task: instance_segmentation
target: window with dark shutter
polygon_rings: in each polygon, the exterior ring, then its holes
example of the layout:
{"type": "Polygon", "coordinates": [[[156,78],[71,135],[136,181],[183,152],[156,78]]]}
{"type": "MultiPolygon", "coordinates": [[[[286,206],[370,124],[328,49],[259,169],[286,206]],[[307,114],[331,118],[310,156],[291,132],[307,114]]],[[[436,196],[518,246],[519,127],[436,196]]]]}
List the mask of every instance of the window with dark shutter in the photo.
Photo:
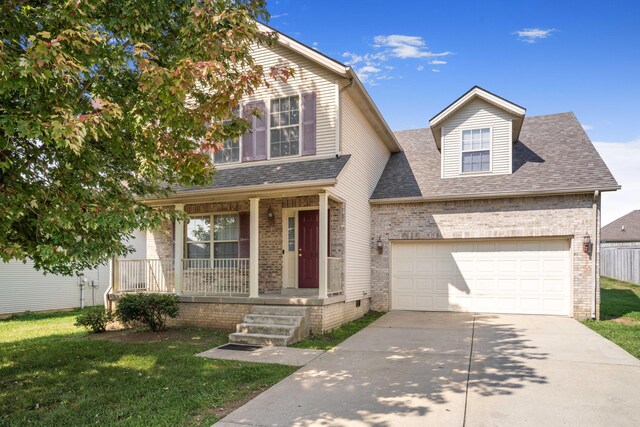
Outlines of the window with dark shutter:
{"type": "Polygon", "coordinates": [[[316,154],[316,92],[308,92],[302,94],[302,145],[301,155],[312,155],[316,154]]]}
{"type": "Polygon", "coordinates": [[[265,105],[263,101],[250,102],[245,105],[243,114],[244,118],[252,122],[251,131],[243,136],[242,145],[242,161],[248,161],[265,160],[267,157],[267,141],[266,128],[265,105]],[[261,113],[261,117],[256,117],[251,113],[257,108],[261,113]]]}
{"type": "Polygon", "coordinates": [[[250,214],[247,212],[240,212],[239,215],[240,230],[239,231],[239,258],[250,258],[250,214]]]}

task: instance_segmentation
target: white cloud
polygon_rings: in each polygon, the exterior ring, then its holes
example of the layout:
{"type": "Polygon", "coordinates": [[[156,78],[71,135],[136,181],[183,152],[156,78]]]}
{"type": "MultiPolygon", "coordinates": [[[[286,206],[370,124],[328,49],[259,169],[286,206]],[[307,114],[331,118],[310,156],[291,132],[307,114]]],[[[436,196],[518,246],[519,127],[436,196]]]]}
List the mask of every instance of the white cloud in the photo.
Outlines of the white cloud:
{"type": "Polygon", "coordinates": [[[594,142],[594,145],[604,160],[618,182],[622,186],[621,190],[614,192],[604,192],[602,198],[602,224],[605,225],[622,216],[636,209],[640,209],[640,176],[637,171],[638,168],[637,161],[640,157],[640,137],[632,141],[623,143],[617,142],[594,142]]]}
{"type": "Polygon", "coordinates": [[[435,53],[429,50],[424,40],[418,36],[396,35],[383,36],[374,36],[374,47],[385,49],[392,56],[403,59],[410,58],[427,58],[445,56],[451,55],[451,52],[447,52],[435,53]]]}
{"type": "Polygon", "coordinates": [[[586,131],[593,130],[594,128],[594,126],[586,124],[581,124],[582,128],[586,131]]]}
{"type": "Polygon", "coordinates": [[[438,69],[431,69],[432,73],[433,72],[439,73],[441,71],[438,69]]]}
{"type": "MultiPolygon", "coordinates": [[[[391,61],[414,59],[424,59],[445,57],[452,54],[452,52],[434,52],[429,49],[423,38],[418,36],[396,35],[379,35],[374,37],[373,52],[362,54],[347,51],[343,53],[343,57],[347,58],[345,64],[354,67],[358,75],[363,82],[375,85],[377,81],[398,78],[402,76],[390,74],[396,68],[391,65],[386,65],[391,61]]],[[[428,64],[437,65],[445,65],[447,62],[440,59],[431,59],[428,64]]],[[[416,71],[422,71],[426,68],[422,65],[417,65],[416,71]]]]}
{"type": "Polygon", "coordinates": [[[288,16],[288,13],[284,13],[280,14],[272,15],[271,14],[270,19],[277,19],[279,18],[288,16]]]}
{"type": "Polygon", "coordinates": [[[556,31],[555,29],[528,28],[527,28],[514,32],[518,37],[518,39],[526,43],[532,44],[536,42],[549,37],[552,33],[556,31]]]}

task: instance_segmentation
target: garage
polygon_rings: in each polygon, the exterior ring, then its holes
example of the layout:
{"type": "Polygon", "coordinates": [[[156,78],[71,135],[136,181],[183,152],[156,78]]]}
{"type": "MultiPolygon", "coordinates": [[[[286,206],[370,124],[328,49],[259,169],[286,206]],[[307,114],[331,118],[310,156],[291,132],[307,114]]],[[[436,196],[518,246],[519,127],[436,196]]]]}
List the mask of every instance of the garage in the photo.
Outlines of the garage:
{"type": "Polygon", "coordinates": [[[449,311],[562,315],[571,315],[571,282],[570,239],[523,239],[519,240],[450,241],[430,242],[418,241],[391,242],[391,310],[449,311]]]}

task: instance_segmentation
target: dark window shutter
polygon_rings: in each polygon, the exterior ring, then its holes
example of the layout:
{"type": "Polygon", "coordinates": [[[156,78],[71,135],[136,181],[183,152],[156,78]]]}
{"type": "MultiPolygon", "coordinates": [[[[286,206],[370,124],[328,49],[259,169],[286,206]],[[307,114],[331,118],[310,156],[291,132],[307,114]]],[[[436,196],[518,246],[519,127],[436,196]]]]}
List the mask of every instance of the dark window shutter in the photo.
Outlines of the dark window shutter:
{"type": "Polygon", "coordinates": [[[250,214],[247,212],[240,212],[239,215],[239,221],[240,225],[239,230],[239,258],[249,258],[250,254],[250,214]]]}
{"type": "Polygon", "coordinates": [[[254,154],[254,160],[263,160],[267,159],[267,125],[266,127],[267,120],[265,104],[263,101],[256,102],[256,106],[262,113],[261,117],[254,117],[254,129],[253,133],[254,137],[254,145],[255,149],[254,154]]]}
{"type": "Polygon", "coordinates": [[[242,162],[246,161],[263,160],[267,158],[267,153],[266,122],[267,118],[265,112],[265,103],[262,101],[249,102],[245,105],[243,115],[245,119],[249,120],[252,125],[252,130],[243,136],[242,141],[243,145],[242,150],[242,162]],[[251,112],[256,108],[262,112],[262,117],[255,117],[251,112]]]}
{"type": "Polygon", "coordinates": [[[316,152],[316,92],[308,92],[302,94],[302,145],[301,155],[314,155],[316,152]]]}

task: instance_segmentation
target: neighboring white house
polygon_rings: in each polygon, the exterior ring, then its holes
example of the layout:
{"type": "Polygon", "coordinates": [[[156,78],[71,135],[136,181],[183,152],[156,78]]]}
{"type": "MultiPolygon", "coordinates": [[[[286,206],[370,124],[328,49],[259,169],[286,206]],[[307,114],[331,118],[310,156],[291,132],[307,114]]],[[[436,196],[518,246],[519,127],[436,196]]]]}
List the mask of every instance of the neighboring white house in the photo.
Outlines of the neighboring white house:
{"type": "MultiPolygon", "coordinates": [[[[0,263],[0,316],[33,311],[31,312],[73,308],[81,306],[81,291],[78,285],[78,278],[74,276],[46,275],[34,268],[31,262],[24,263],[17,261],[12,261],[8,263],[0,263]]],[[[87,284],[84,288],[84,305],[100,305],[104,303],[104,294],[109,286],[110,275],[108,264],[95,269],[83,271],[87,280],[87,284]],[[96,287],[91,286],[92,280],[96,287]]],[[[126,259],[145,258],[145,241],[140,232],[134,234],[135,239],[130,243],[137,250],[126,259]]]]}

